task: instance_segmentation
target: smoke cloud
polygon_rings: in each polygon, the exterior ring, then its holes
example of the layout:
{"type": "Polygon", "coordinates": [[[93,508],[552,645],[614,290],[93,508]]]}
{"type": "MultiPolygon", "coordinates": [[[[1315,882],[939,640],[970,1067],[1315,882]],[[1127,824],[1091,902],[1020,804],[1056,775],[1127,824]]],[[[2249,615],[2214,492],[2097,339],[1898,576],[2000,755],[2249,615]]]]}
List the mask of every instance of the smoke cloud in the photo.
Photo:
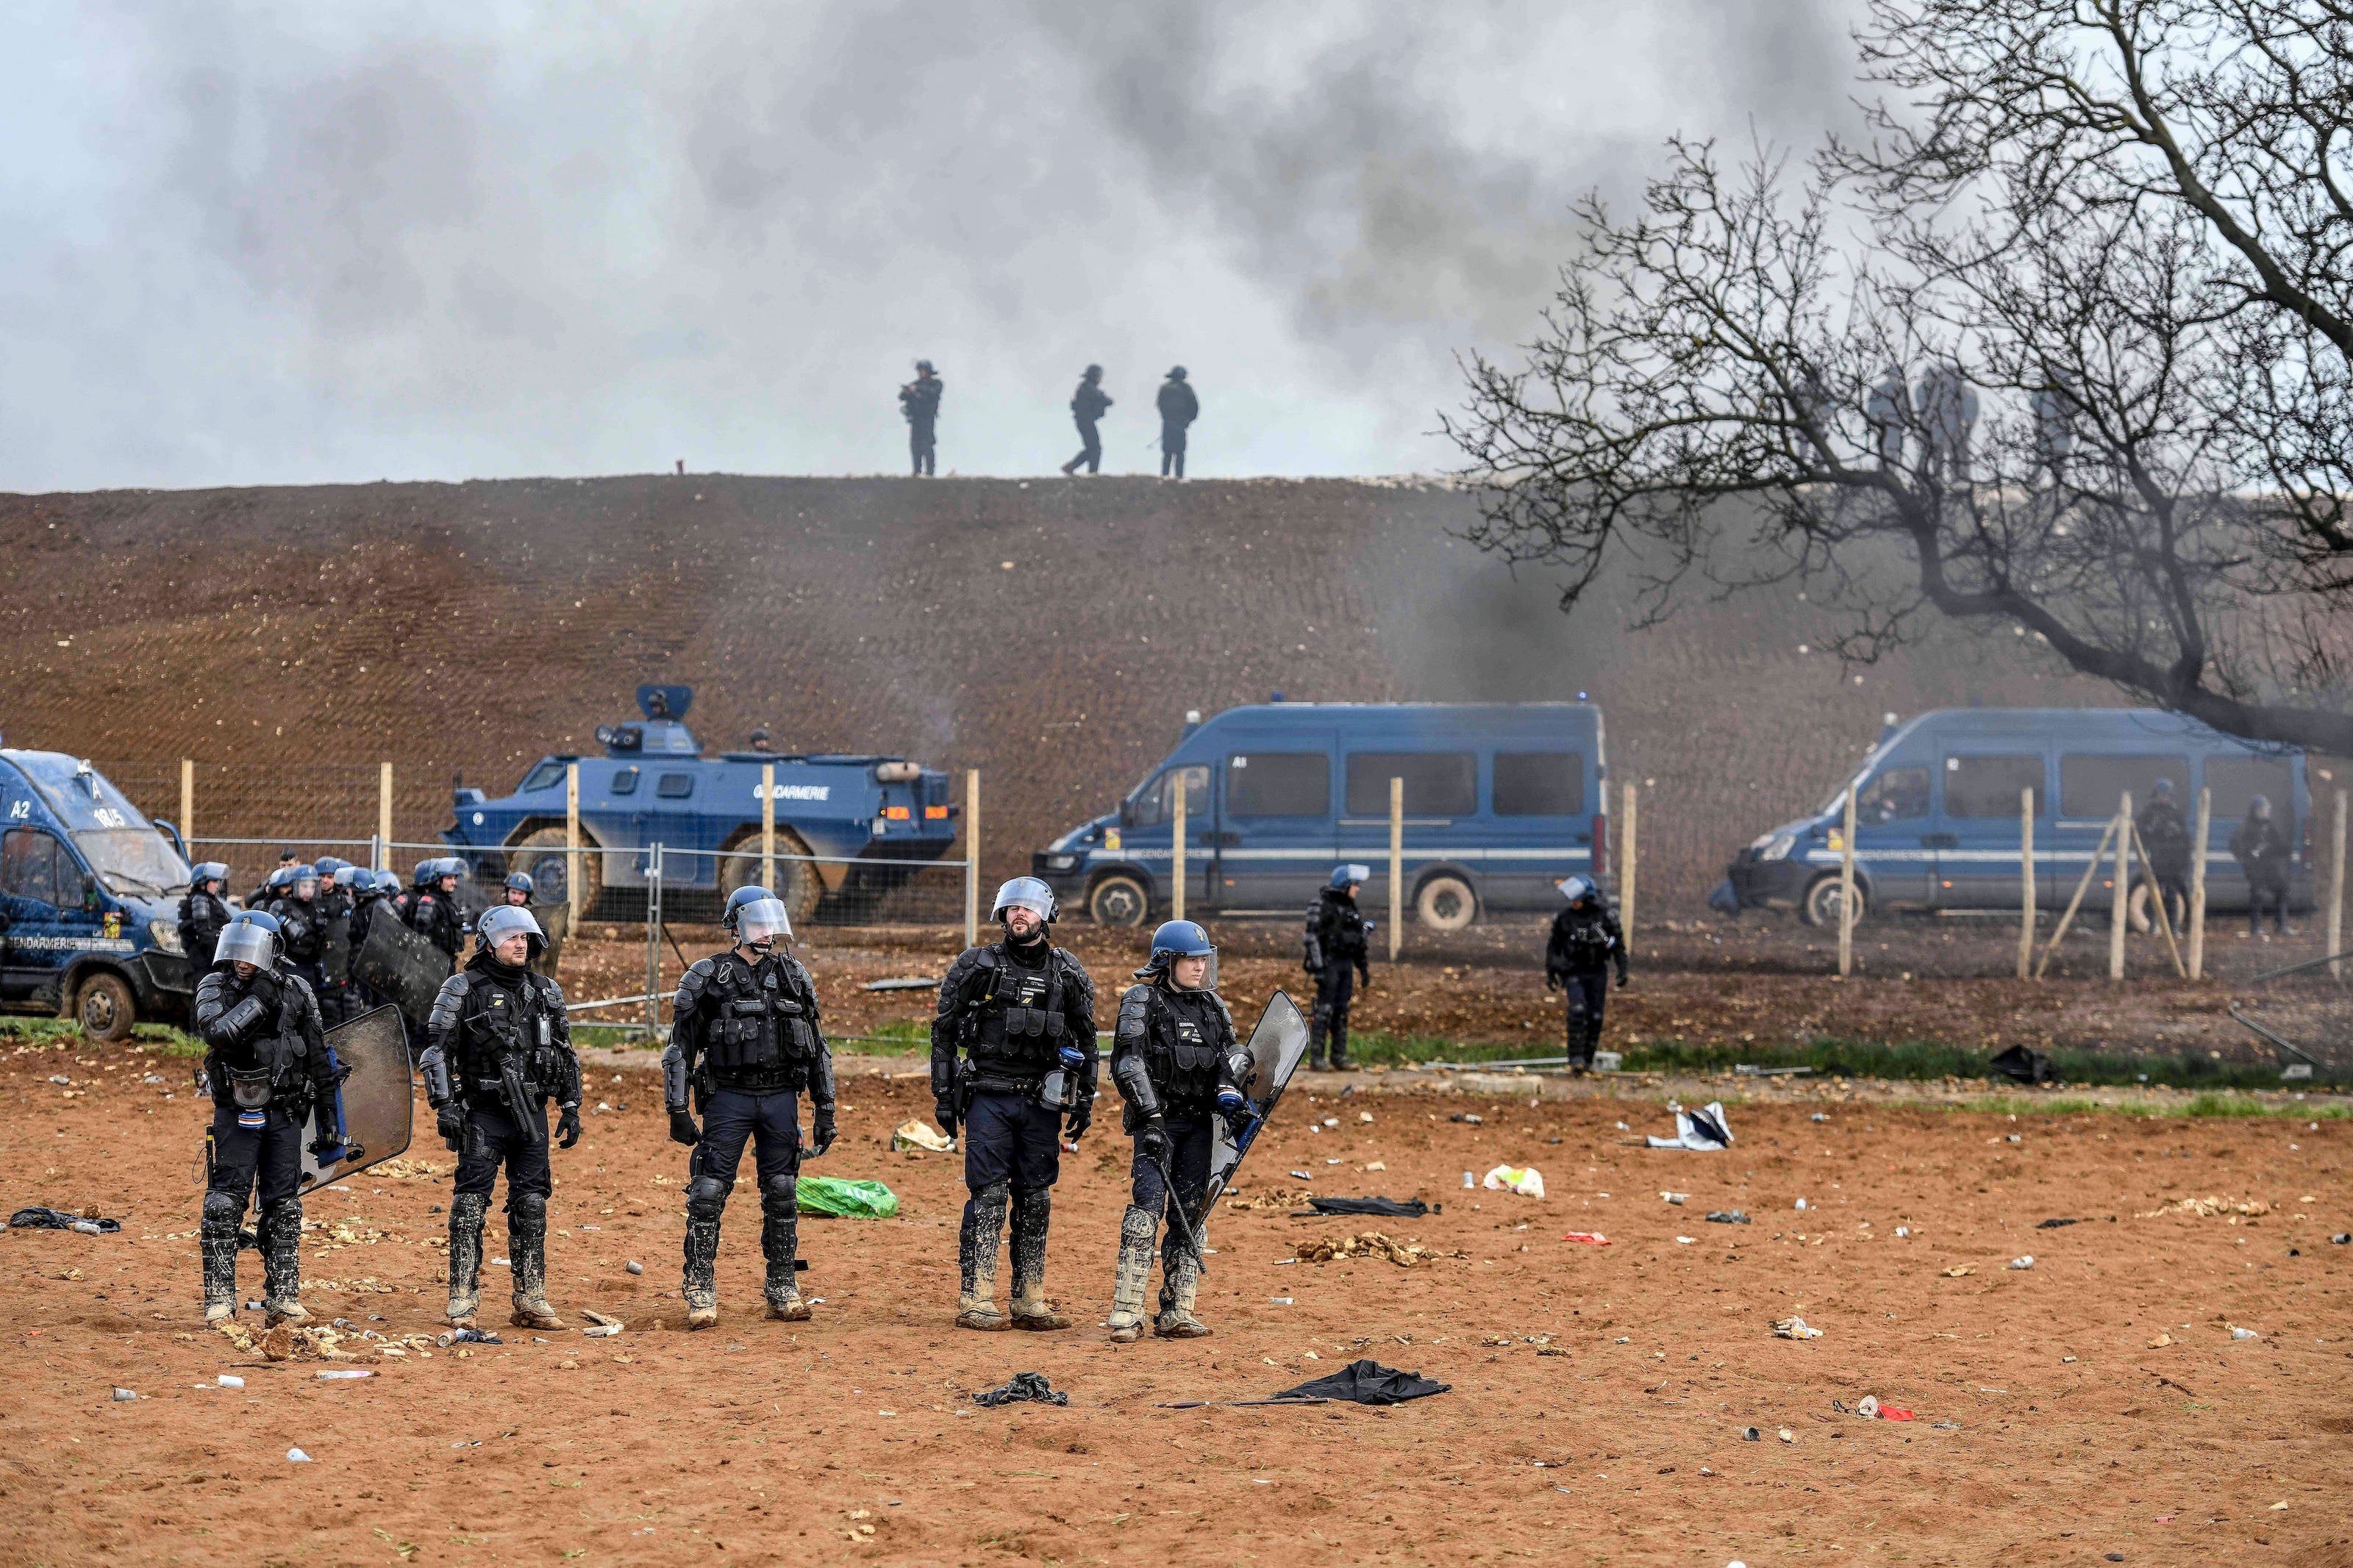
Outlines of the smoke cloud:
{"type": "Polygon", "coordinates": [[[1206,409],[1194,438],[1194,473],[1388,473],[1446,466],[1435,413],[1460,401],[1454,355],[1525,338],[1573,240],[1565,208],[1587,188],[1632,195],[1670,130],[1802,144],[1849,116],[1851,0],[1680,0],[1317,7],[1241,0],[1115,6],[1061,0],[773,5],[703,0],[645,8],[514,5],[34,4],[0,17],[0,123],[16,155],[0,179],[0,487],[25,489],[656,470],[893,471],[904,459],[893,389],[922,354],[946,376],[942,468],[999,475],[1046,472],[1076,445],[1063,406],[1082,364],[1109,368],[1108,468],[1154,467],[1153,388],[1173,362],[1190,367],[1206,409]]]}

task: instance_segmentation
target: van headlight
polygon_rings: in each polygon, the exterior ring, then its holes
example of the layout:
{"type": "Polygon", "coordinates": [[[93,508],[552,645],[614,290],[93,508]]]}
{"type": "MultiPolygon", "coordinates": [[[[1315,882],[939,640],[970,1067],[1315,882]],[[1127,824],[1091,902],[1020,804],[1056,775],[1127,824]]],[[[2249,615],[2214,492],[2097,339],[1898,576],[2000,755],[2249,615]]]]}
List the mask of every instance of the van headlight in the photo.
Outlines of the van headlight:
{"type": "Polygon", "coordinates": [[[1071,854],[1051,854],[1045,858],[1048,868],[1055,870],[1067,870],[1074,867],[1078,862],[1078,856],[1071,854]]]}
{"type": "Polygon", "coordinates": [[[181,954],[184,951],[176,922],[159,919],[149,921],[149,935],[159,950],[171,954],[181,954]]]}
{"type": "Polygon", "coordinates": [[[1793,833],[1784,833],[1763,835],[1753,842],[1751,847],[1756,850],[1760,860],[1776,861],[1786,858],[1795,846],[1796,837],[1793,833]]]}

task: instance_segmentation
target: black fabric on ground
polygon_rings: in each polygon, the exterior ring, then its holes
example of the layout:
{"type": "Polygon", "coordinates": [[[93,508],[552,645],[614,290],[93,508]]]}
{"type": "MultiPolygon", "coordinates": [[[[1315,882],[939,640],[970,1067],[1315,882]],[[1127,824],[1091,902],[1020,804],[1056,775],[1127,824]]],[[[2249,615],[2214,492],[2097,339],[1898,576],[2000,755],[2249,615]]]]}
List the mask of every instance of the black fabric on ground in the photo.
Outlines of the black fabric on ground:
{"type": "Polygon", "coordinates": [[[1989,1058],[1988,1065],[1991,1070],[2016,1082],[2033,1084],[2055,1080],[2056,1075],[2048,1055],[2023,1046],[2014,1046],[1989,1058]]]}
{"type": "Polygon", "coordinates": [[[1319,1398],[1379,1405],[1391,1405],[1451,1390],[1450,1385],[1388,1367],[1368,1359],[1355,1362],[1346,1368],[1279,1393],[1274,1399],[1319,1398]]]}
{"type": "Polygon", "coordinates": [[[2040,1222],[2035,1228],[2040,1229],[2054,1229],[2081,1223],[2079,1219],[2067,1217],[2052,1217],[2040,1222]]]}
{"type": "Polygon", "coordinates": [[[1420,1217],[1433,1211],[1419,1199],[1401,1201],[1381,1196],[1356,1198],[1314,1196],[1308,1200],[1316,1215],[1377,1215],[1394,1217],[1420,1217]]]}
{"type": "Polygon", "coordinates": [[[974,1398],[981,1405],[993,1407],[1023,1400],[1066,1406],[1070,1399],[1067,1393],[1054,1391],[1044,1374],[1032,1372],[1016,1373],[1008,1384],[975,1394],[974,1398]]]}
{"type": "Polygon", "coordinates": [[[69,1212],[48,1207],[32,1206],[16,1211],[9,1217],[8,1226],[13,1228],[70,1229],[79,1224],[93,1224],[103,1233],[120,1232],[120,1221],[111,1218],[90,1220],[69,1212]]]}

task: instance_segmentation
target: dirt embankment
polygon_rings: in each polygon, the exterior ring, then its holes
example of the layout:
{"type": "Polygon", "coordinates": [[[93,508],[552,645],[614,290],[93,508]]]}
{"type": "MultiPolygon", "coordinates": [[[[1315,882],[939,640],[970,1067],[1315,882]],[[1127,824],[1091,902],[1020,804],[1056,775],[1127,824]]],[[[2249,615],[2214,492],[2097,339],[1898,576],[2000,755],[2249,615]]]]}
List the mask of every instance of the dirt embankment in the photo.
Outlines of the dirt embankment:
{"type": "Polygon", "coordinates": [[[1184,711],[1262,700],[1534,700],[1590,694],[1605,707],[1613,774],[1646,787],[1644,884],[1662,909],[1694,910],[1733,846],[1816,802],[1893,711],[1961,702],[2112,701],[2099,688],[2038,673],[2008,643],[1946,638],[1855,677],[1820,651],[1826,629],[1793,592],[1699,606],[1652,633],[1622,633],[1631,598],[1618,585],[1569,622],[1544,571],[1512,574],[1454,537],[1475,515],[1472,497],[1442,488],[1331,481],[796,479],[697,476],[0,497],[0,544],[11,570],[0,600],[0,653],[13,675],[0,715],[9,742],[75,752],[113,765],[142,801],[176,811],[179,758],[200,762],[199,827],[211,832],[372,831],[377,761],[396,763],[398,835],[427,838],[446,820],[450,774],[501,791],[545,751],[590,747],[594,726],[632,715],[631,689],[648,679],[695,685],[694,728],[714,748],[766,723],[785,747],[900,750],[938,766],[983,770],[988,874],[1015,870],[1053,834],[1113,805],[1174,742],[1184,711]]]}

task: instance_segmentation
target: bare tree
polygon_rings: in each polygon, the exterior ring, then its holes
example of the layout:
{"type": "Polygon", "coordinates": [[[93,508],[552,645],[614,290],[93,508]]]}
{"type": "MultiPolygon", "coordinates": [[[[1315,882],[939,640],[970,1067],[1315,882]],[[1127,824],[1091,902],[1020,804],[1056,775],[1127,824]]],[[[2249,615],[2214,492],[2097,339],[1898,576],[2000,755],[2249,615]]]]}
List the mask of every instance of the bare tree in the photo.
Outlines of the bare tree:
{"type": "Polygon", "coordinates": [[[2250,739],[2353,750],[2353,718],[2309,689],[2326,673],[2327,625],[2314,598],[2347,589],[2343,352],[2329,332],[2344,314],[2339,127],[2297,110],[2329,68],[2342,97],[2344,24],[2316,6],[2031,5],[2022,0],[1878,0],[1862,43],[1867,70],[1914,100],[1877,110],[1872,143],[1828,146],[1801,182],[1765,151],[1727,172],[1710,145],[1678,142],[1631,221],[1590,199],[1578,209],[1587,243],[1521,368],[1472,361],[1469,407],[1448,427],[1486,488],[1477,542],[1509,557],[1566,566],[1570,606],[1616,552],[1630,557],[1654,617],[1694,584],[1721,591],[1794,574],[1848,618],[1839,651],[1866,660],[1902,639],[1923,612],[2015,628],[2077,669],[2250,739]],[[2228,44],[2253,61],[2239,75],[2188,68],[2228,44]],[[2263,138],[2225,126],[2228,107],[2272,115],[2263,138]]]}

